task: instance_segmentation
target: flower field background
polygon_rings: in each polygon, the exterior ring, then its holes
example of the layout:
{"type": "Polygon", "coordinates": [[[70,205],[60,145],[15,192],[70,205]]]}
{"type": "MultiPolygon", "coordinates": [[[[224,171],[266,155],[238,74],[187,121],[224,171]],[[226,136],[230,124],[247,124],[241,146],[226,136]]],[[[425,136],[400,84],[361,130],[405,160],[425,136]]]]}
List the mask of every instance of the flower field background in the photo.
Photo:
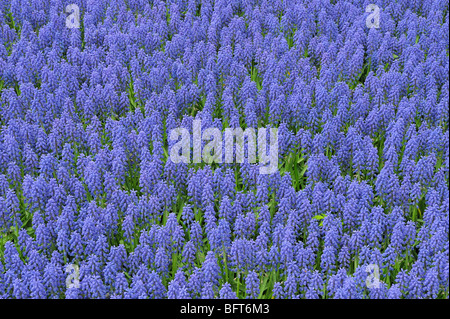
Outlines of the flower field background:
{"type": "Polygon", "coordinates": [[[0,298],[437,298],[449,298],[449,5],[447,0],[365,0],[270,0],[174,0],[170,1],[134,0],[0,0],[0,298]],[[170,161],[168,131],[179,126],[191,130],[195,118],[205,127],[278,128],[279,154],[277,173],[259,174],[259,164],[175,163],[170,161]],[[80,28],[67,28],[66,5],[79,6],[80,28]],[[373,3],[380,7],[379,28],[368,27],[366,7],[373,3]]]}

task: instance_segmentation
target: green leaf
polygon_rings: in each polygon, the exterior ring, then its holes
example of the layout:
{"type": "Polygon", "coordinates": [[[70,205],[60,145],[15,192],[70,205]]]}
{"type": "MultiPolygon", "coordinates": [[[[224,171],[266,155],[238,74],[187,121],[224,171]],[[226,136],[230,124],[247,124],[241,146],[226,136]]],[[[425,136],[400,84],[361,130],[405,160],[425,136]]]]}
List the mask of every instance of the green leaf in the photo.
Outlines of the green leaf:
{"type": "Polygon", "coordinates": [[[320,220],[325,219],[323,218],[327,215],[323,214],[321,215],[317,215],[313,217],[313,219],[320,220]]]}

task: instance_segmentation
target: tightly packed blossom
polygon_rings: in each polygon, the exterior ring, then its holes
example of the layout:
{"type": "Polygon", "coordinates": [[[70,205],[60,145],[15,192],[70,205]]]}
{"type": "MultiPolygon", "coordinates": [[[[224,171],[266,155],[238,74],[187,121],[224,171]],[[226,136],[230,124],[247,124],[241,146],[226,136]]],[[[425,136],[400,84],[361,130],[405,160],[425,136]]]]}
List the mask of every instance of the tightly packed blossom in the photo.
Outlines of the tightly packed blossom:
{"type": "Polygon", "coordinates": [[[445,0],[11,0],[0,0],[0,298],[394,298],[449,298],[449,3],[445,0]],[[260,163],[173,163],[168,154],[173,143],[168,133],[179,126],[192,132],[193,120],[201,120],[203,128],[278,128],[278,170],[272,174],[259,174],[260,163]],[[370,3],[379,7],[379,27],[368,27],[371,13],[365,10],[370,3]],[[74,18],[65,8],[72,3],[79,9],[79,27],[67,27],[74,18]]]}

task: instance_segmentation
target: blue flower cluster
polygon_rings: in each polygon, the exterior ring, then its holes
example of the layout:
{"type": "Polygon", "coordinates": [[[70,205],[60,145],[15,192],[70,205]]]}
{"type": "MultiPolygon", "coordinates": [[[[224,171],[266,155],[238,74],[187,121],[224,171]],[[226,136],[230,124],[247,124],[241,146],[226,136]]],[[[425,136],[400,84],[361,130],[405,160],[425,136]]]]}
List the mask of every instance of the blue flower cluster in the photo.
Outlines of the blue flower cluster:
{"type": "Polygon", "coordinates": [[[449,298],[449,3],[445,0],[114,0],[0,0],[0,298],[449,298]],[[193,120],[201,120],[204,127],[277,127],[279,142],[278,172],[266,175],[259,174],[260,163],[194,164],[171,162],[169,131],[180,126],[192,132],[193,120]],[[379,28],[366,26],[371,14],[365,10],[371,2],[379,7],[379,28]],[[64,10],[71,3],[79,8],[80,28],[68,28],[67,19],[77,19],[64,10]]]}

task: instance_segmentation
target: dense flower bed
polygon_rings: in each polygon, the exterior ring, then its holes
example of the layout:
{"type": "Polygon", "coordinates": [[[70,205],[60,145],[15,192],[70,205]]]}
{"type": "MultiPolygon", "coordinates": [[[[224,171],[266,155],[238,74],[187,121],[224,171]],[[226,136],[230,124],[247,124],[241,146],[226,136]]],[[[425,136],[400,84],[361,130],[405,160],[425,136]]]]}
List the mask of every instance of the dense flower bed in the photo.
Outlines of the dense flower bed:
{"type": "Polygon", "coordinates": [[[449,298],[449,5],[447,0],[312,0],[170,0],[0,0],[0,298],[449,298]],[[259,174],[260,163],[172,163],[168,131],[179,126],[192,132],[193,120],[201,120],[202,127],[278,128],[278,170],[272,174],[259,174]],[[379,28],[367,26],[372,18],[365,8],[372,3],[379,7],[379,28]],[[68,4],[76,4],[80,14],[80,28],[71,28],[77,17],[64,12],[68,4]]]}

